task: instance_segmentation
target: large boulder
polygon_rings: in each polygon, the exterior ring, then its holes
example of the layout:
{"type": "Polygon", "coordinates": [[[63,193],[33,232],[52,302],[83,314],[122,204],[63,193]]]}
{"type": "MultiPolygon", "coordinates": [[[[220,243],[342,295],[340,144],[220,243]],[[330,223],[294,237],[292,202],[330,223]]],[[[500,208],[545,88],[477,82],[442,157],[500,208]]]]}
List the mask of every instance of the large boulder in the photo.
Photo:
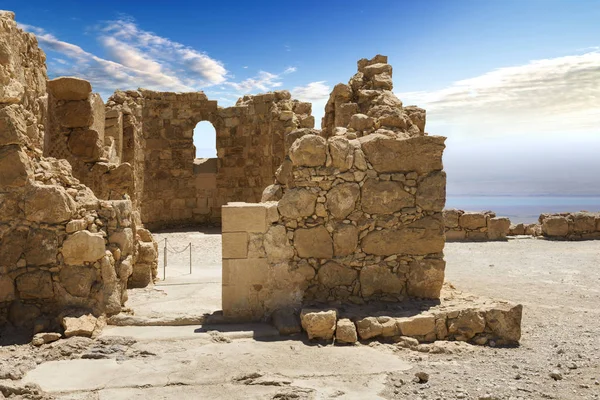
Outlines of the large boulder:
{"type": "Polygon", "coordinates": [[[404,190],[404,186],[401,182],[391,181],[378,181],[374,179],[367,179],[361,189],[361,202],[363,211],[370,214],[391,214],[407,207],[413,207],[415,204],[414,196],[404,190]]]}
{"type": "Polygon", "coordinates": [[[104,239],[100,233],[92,233],[86,230],[82,230],[71,235],[63,242],[62,254],[66,265],[82,265],[86,262],[93,262],[98,260],[105,255],[106,248],[104,239]]]}
{"type": "Polygon", "coordinates": [[[34,222],[53,224],[64,222],[70,219],[76,210],[76,206],[75,202],[62,186],[44,185],[36,185],[31,187],[28,195],[25,200],[25,215],[28,220],[34,222]]]}
{"type": "Polygon", "coordinates": [[[330,261],[319,268],[317,276],[319,283],[328,288],[333,288],[339,286],[352,286],[358,275],[357,271],[349,267],[343,266],[333,261],[330,261]]]}
{"type": "Polygon", "coordinates": [[[86,100],[92,92],[92,85],[86,80],[74,77],[60,77],[48,81],[47,86],[48,92],[52,94],[55,99],[60,100],[74,101],[81,100],[86,100]]]}
{"type": "Polygon", "coordinates": [[[292,162],[295,166],[317,167],[325,165],[327,157],[327,142],[323,137],[310,134],[301,137],[294,142],[290,148],[289,155],[292,162]]]}
{"type": "Polygon", "coordinates": [[[298,252],[298,256],[304,258],[313,258],[328,259],[333,257],[333,241],[327,229],[323,226],[319,226],[312,228],[305,228],[297,229],[294,234],[294,246],[298,252]]]}
{"type": "Polygon", "coordinates": [[[545,236],[554,237],[564,237],[568,235],[569,231],[569,225],[568,221],[566,217],[560,216],[551,216],[543,220],[542,227],[542,231],[545,236]]]}
{"type": "Polygon", "coordinates": [[[487,227],[487,215],[483,213],[477,212],[466,212],[460,216],[459,222],[461,227],[465,229],[475,230],[481,228],[487,227]]]}
{"type": "Polygon", "coordinates": [[[358,184],[354,183],[343,183],[333,187],[326,195],[326,204],[327,208],[335,219],[344,219],[354,210],[360,193],[360,188],[358,184]]]}
{"type": "Polygon", "coordinates": [[[302,327],[307,333],[309,339],[323,339],[328,340],[332,339],[336,328],[337,314],[336,310],[332,309],[327,310],[309,309],[302,309],[300,316],[302,327]]]}
{"type": "Polygon", "coordinates": [[[286,218],[295,219],[302,217],[307,217],[314,214],[317,197],[318,196],[309,190],[304,188],[295,188],[287,190],[281,199],[278,204],[278,210],[281,215],[286,218]]]}

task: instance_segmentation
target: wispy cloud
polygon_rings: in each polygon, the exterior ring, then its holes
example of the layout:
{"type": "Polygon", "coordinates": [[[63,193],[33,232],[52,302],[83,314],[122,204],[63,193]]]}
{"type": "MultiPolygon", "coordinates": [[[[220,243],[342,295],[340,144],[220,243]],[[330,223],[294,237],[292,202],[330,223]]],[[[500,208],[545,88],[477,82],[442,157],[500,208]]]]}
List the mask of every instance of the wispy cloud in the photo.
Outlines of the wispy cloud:
{"type": "Polygon", "coordinates": [[[428,110],[428,123],[444,127],[449,134],[464,135],[520,135],[526,133],[542,133],[550,131],[562,131],[566,133],[596,129],[600,126],[600,52],[592,51],[584,54],[532,61],[525,65],[496,69],[480,76],[456,82],[448,87],[436,91],[400,93],[397,95],[407,104],[417,104],[428,110]]]}
{"type": "Polygon", "coordinates": [[[304,86],[300,86],[294,87],[291,91],[292,95],[299,100],[313,102],[320,101],[328,98],[330,93],[330,88],[325,81],[318,81],[312,82],[304,86]]]}
{"type": "Polygon", "coordinates": [[[236,82],[223,63],[203,52],[140,28],[133,19],[123,17],[114,21],[108,21],[94,27],[90,32],[96,35],[98,42],[105,52],[105,59],[85,50],[78,45],[62,41],[42,28],[24,24],[18,24],[23,29],[36,34],[40,44],[48,54],[51,76],[72,75],[89,80],[95,89],[106,97],[117,89],[132,89],[140,87],[156,90],[171,91],[192,91],[209,89],[216,85],[231,87],[235,93],[228,93],[228,97],[261,91],[268,91],[282,86],[282,77],[296,71],[296,67],[289,67],[281,73],[259,71],[256,76],[236,82]]]}

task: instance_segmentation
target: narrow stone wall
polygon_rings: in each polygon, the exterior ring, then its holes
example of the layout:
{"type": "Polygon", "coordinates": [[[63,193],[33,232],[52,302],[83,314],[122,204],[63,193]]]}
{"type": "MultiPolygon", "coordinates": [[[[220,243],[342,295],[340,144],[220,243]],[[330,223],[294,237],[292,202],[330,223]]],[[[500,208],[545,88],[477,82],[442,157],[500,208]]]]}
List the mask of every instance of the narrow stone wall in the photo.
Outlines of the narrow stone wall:
{"type": "Polygon", "coordinates": [[[137,233],[131,200],[99,200],[90,189],[72,175],[71,165],[67,161],[42,156],[47,109],[45,54],[38,48],[35,36],[18,29],[12,12],[0,12],[0,121],[0,325],[35,326],[37,330],[58,329],[58,318],[76,310],[100,315],[118,313],[126,298],[126,285],[136,259],[135,254],[137,233]]]}
{"type": "Polygon", "coordinates": [[[510,219],[505,217],[496,217],[496,214],[490,211],[475,212],[471,212],[455,209],[446,209],[443,213],[444,217],[446,241],[499,241],[506,240],[510,232],[510,219]]]}
{"type": "Polygon", "coordinates": [[[539,218],[542,236],[545,238],[556,240],[595,240],[600,239],[600,213],[580,212],[575,213],[541,214],[539,218]]]}
{"type": "MultiPolygon", "coordinates": [[[[441,170],[445,138],[428,135],[406,123],[404,128],[390,125],[388,117],[392,115],[409,122],[411,118],[390,90],[390,85],[378,89],[374,82],[391,78],[391,68],[382,55],[370,60],[359,60],[359,70],[375,69],[381,73],[369,73],[357,84],[336,86],[331,97],[336,98],[339,92],[345,92],[344,102],[362,105],[349,118],[348,126],[335,127],[328,139],[320,131],[302,130],[289,132],[288,137],[293,139],[288,156],[276,173],[276,182],[265,190],[261,204],[231,203],[223,207],[223,310],[226,317],[253,320],[264,318],[276,309],[310,303],[345,302],[359,304],[370,301],[400,302],[408,297],[438,298],[444,279],[444,225],[442,212],[445,202],[446,174],[441,170]],[[369,91],[368,102],[363,99],[364,91],[369,91]]],[[[334,109],[328,108],[324,121],[332,121],[334,109]]],[[[424,113],[419,113],[424,130],[424,113]]]]}

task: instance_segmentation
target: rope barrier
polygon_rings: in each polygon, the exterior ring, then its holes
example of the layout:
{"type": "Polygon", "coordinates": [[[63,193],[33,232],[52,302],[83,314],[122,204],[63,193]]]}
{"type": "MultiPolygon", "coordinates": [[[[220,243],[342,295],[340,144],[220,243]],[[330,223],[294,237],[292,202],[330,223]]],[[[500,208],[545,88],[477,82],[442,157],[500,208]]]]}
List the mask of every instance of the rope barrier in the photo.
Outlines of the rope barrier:
{"type": "Polygon", "coordinates": [[[167,237],[164,240],[164,253],[163,276],[163,280],[166,279],[167,256],[167,253],[175,254],[179,254],[184,252],[189,249],[189,273],[192,274],[192,243],[190,242],[186,247],[181,250],[177,250],[172,247],[168,242],[167,237]]]}
{"type": "Polygon", "coordinates": [[[180,253],[184,253],[182,252],[186,251],[189,247],[190,249],[191,243],[186,246],[186,247],[181,250],[175,250],[167,241],[168,251],[175,254],[180,253]]]}

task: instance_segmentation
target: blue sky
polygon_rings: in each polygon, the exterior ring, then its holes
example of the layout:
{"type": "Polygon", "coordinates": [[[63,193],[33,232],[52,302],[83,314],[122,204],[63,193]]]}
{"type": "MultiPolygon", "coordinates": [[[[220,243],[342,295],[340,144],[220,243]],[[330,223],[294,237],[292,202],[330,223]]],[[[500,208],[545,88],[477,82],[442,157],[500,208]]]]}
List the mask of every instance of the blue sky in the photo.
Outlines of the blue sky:
{"type": "MultiPolygon", "coordinates": [[[[89,79],[105,99],[116,89],[146,88],[177,91],[202,90],[225,107],[242,95],[288,88],[296,98],[313,102],[313,113],[319,122],[328,93],[335,84],[347,81],[356,71],[357,59],[386,53],[394,69],[394,90],[405,104],[416,104],[428,109],[428,133],[448,136],[445,158],[449,194],[600,194],[600,16],[600,1],[510,0],[436,1],[379,1],[228,2],[70,1],[3,0],[0,7],[16,12],[19,24],[38,35],[42,48],[47,52],[50,76],[77,75],[89,79]]],[[[214,153],[214,141],[208,131],[198,132],[196,145],[200,156],[214,153]]]]}

